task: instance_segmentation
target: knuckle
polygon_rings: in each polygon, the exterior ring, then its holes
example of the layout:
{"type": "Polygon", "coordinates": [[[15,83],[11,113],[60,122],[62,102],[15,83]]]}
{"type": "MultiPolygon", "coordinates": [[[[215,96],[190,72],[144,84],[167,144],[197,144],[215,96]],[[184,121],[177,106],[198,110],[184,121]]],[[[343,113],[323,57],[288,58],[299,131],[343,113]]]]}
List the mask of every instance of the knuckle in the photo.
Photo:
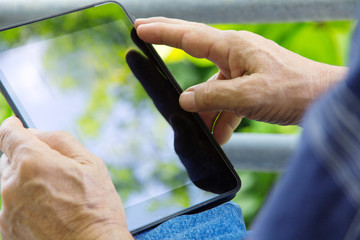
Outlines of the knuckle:
{"type": "Polygon", "coordinates": [[[239,31],[231,30],[228,30],[224,31],[224,33],[226,37],[227,40],[234,40],[238,38],[239,36],[239,31]]]}
{"type": "MultiPolygon", "coordinates": [[[[13,133],[9,127],[8,128],[6,123],[4,124],[2,124],[0,128],[0,149],[4,151],[5,145],[7,145],[10,140],[11,140],[13,133]]],[[[7,146],[10,147],[12,146],[7,146]]]]}
{"type": "Polygon", "coordinates": [[[203,23],[198,23],[199,29],[209,29],[209,26],[207,24],[203,23]]]}
{"type": "Polygon", "coordinates": [[[0,140],[2,144],[6,138],[10,133],[12,131],[10,131],[8,127],[7,129],[7,124],[5,121],[0,127],[0,140]]]}
{"type": "Polygon", "coordinates": [[[32,159],[27,159],[25,160],[19,164],[18,169],[18,178],[21,182],[25,182],[36,177],[38,174],[39,169],[36,165],[36,162],[31,160],[32,159]]]}
{"type": "Polygon", "coordinates": [[[247,39],[249,35],[249,32],[244,30],[239,30],[241,31],[236,31],[236,33],[232,33],[237,37],[243,40],[247,39]]]}
{"type": "Polygon", "coordinates": [[[19,150],[20,153],[15,161],[16,166],[17,164],[18,176],[19,180],[24,181],[26,181],[35,177],[38,175],[42,168],[39,165],[39,161],[40,159],[34,151],[27,146],[21,146],[19,150]]]}
{"type": "Polygon", "coordinates": [[[75,141],[75,139],[70,133],[63,131],[57,131],[55,132],[49,132],[47,138],[47,140],[51,143],[55,145],[59,145],[67,142],[71,142],[75,141]]]}
{"type": "Polygon", "coordinates": [[[15,190],[13,186],[13,184],[2,184],[1,191],[2,204],[8,206],[12,203],[11,199],[13,199],[13,197],[15,190]]]}
{"type": "Polygon", "coordinates": [[[23,144],[19,144],[17,147],[17,151],[18,153],[17,158],[21,159],[19,160],[25,159],[32,158],[32,157],[34,153],[35,152],[33,148],[31,148],[28,144],[24,143],[23,144]]]}
{"type": "Polygon", "coordinates": [[[260,35],[255,34],[249,31],[243,30],[239,30],[241,31],[235,31],[235,33],[239,38],[239,36],[245,38],[243,39],[249,38],[260,37],[260,35]]]}
{"type": "Polygon", "coordinates": [[[103,171],[107,171],[107,168],[105,163],[101,158],[95,157],[93,161],[94,161],[94,162],[98,168],[99,169],[103,171]]]}
{"type": "Polygon", "coordinates": [[[248,47],[257,48],[264,44],[260,44],[264,38],[261,36],[251,32],[243,30],[239,30],[241,31],[236,31],[231,33],[233,41],[238,45],[239,44],[243,47],[248,47]]]}
{"type": "Polygon", "coordinates": [[[103,161],[99,158],[95,156],[78,156],[77,159],[78,157],[78,162],[82,165],[93,166],[102,167],[100,166],[105,165],[103,161]]]}
{"type": "Polygon", "coordinates": [[[54,138],[54,140],[62,141],[71,139],[71,140],[75,138],[69,133],[65,131],[56,131],[51,134],[52,138],[54,138]]]}
{"type": "Polygon", "coordinates": [[[224,39],[226,44],[230,47],[231,47],[237,44],[241,36],[238,31],[232,30],[227,30],[223,32],[223,37],[224,35],[223,39],[224,39]]]}
{"type": "Polygon", "coordinates": [[[213,90],[209,82],[205,82],[203,88],[201,99],[201,103],[200,105],[206,108],[207,107],[211,106],[213,102],[214,95],[213,90]]]}
{"type": "Polygon", "coordinates": [[[3,141],[3,140],[10,136],[12,136],[13,131],[12,130],[17,120],[16,121],[16,117],[12,116],[3,121],[0,127],[0,139],[2,143],[3,141]]]}

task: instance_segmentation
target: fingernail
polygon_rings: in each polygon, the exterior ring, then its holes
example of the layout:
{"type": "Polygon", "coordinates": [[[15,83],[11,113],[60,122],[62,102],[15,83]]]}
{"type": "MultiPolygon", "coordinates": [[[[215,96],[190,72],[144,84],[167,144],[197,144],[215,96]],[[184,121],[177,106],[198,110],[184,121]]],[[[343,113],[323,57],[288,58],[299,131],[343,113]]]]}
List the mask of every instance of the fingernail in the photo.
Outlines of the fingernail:
{"type": "Polygon", "coordinates": [[[181,107],[185,110],[190,111],[195,111],[196,109],[195,96],[195,92],[192,90],[188,91],[186,91],[182,93],[179,100],[180,102],[181,107]]]}

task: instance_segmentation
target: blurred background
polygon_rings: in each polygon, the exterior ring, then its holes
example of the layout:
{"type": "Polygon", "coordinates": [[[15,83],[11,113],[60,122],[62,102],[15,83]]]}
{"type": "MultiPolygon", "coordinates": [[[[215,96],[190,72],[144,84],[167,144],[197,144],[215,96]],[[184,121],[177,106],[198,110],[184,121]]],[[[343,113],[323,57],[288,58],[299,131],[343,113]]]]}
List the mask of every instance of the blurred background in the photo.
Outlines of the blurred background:
{"type": "MultiPolygon", "coordinates": [[[[346,65],[351,36],[355,25],[355,0],[320,1],[316,0],[223,0],[214,1],[182,0],[173,1],[165,0],[125,0],[121,2],[133,17],[166,16],[204,22],[220,29],[227,30],[247,30],[261,35],[274,41],[280,45],[305,57],[318,61],[335,65],[346,65]]],[[[243,184],[241,189],[234,201],[239,204],[242,208],[246,223],[250,225],[262,205],[275,181],[279,178],[286,167],[286,162],[295,146],[297,137],[301,132],[301,128],[296,126],[278,126],[244,119],[236,131],[237,133],[224,149],[235,166],[239,174],[243,184]]],[[[22,1],[6,0],[0,3],[0,26],[3,27],[30,19],[46,16],[96,1],[84,0],[73,4],[69,1],[31,0],[22,1]]],[[[206,80],[217,72],[217,68],[210,62],[205,60],[192,58],[180,50],[159,46],[157,49],[171,71],[183,89],[206,80]]],[[[12,111],[4,99],[0,96],[0,121],[12,115],[12,111]]]]}

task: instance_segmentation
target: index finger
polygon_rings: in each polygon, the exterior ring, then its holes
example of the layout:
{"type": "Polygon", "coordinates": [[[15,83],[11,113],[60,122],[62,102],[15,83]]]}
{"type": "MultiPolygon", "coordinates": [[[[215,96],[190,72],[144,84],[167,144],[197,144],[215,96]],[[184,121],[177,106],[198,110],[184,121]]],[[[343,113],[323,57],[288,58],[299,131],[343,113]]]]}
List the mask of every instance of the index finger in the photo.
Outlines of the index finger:
{"type": "Polygon", "coordinates": [[[189,22],[182,20],[163,18],[155,17],[157,18],[141,19],[135,21],[135,27],[140,38],[146,42],[154,44],[162,44],[181,49],[194,57],[201,58],[206,58],[215,63],[219,68],[228,69],[228,56],[233,40],[237,38],[233,36],[234,31],[222,31],[204,24],[189,22]]]}
{"type": "Polygon", "coordinates": [[[31,134],[28,130],[24,128],[20,120],[15,117],[10,117],[3,122],[0,127],[0,150],[11,160],[16,159],[22,154],[24,154],[24,149],[29,149],[33,151],[36,149],[43,149],[48,148],[45,143],[41,142],[35,135],[31,134]]]}

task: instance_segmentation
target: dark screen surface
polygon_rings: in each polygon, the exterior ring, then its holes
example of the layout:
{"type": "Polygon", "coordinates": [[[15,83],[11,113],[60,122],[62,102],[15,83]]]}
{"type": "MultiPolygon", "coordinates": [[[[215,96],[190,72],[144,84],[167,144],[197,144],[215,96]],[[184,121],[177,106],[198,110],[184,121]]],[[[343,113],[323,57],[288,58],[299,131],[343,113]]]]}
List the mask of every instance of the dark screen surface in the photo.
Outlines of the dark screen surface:
{"type": "Polygon", "coordinates": [[[183,111],[178,104],[180,88],[151,46],[142,42],[137,36],[132,23],[120,5],[110,2],[33,23],[0,31],[0,77],[3,93],[16,114],[26,126],[48,131],[61,130],[70,132],[92,152],[100,157],[105,161],[114,184],[124,203],[129,230],[134,233],[165,220],[170,217],[190,211],[202,210],[230,199],[234,196],[240,187],[240,180],[220,148],[215,142],[198,115],[183,111]]]}

